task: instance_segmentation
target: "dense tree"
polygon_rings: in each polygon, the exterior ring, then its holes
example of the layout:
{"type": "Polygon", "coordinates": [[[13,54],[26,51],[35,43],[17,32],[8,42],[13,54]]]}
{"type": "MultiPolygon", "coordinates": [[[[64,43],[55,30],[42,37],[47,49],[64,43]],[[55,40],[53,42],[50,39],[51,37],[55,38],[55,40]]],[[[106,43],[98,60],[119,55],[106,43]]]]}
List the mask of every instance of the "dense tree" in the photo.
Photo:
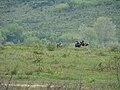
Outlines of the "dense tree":
{"type": "Polygon", "coordinates": [[[76,41],[74,40],[77,40],[79,37],[79,35],[75,33],[66,33],[62,34],[59,38],[59,42],[60,41],[68,43],[72,43],[76,41]]]}
{"type": "Polygon", "coordinates": [[[70,6],[66,3],[60,3],[62,4],[57,4],[55,7],[56,10],[62,10],[70,8],[68,7],[70,6]]]}
{"type": "Polygon", "coordinates": [[[116,25],[111,21],[111,18],[105,17],[101,17],[97,18],[97,20],[94,24],[94,30],[96,31],[98,38],[99,44],[101,44],[103,46],[107,46],[111,44],[116,44],[118,42],[116,36],[116,31],[115,33],[116,29],[116,25]]]}
{"type": "MultiPolygon", "coordinates": [[[[113,21],[116,26],[117,34],[118,39],[119,37],[119,43],[120,41],[120,31],[119,33],[120,27],[119,29],[120,23],[119,24],[120,19],[119,17],[120,13],[120,9],[119,0],[70,0],[0,0],[0,29],[3,29],[1,41],[6,41],[4,42],[11,41],[15,43],[22,42],[25,40],[25,42],[31,38],[31,44],[33,39],[33,41],[37,41],[44,39],[48,40],[50,42],[55,42],[64,41],[69,43],[74,42],[74,39],[81,39],[84,37],[85,40],[89,41],[92,45],[98,43],[97,41],[99,41],[99,45],[103,44],[104,47],[105,43],[104,44],[102,39],[101,43],[96,36],[98,36],[95,34],[98,34],[95,27],[91,27],[95,21],[97,17],[103,16],[112,18],[113,21]],[[23,35],[16,31],[15,27],[19,28],[19,26],[23,28],[19,31],[21,32],[28,33],[23,35]],[[13,25],[11,26],[15,26],[11,31],[9,28],[11,23],[17,23],[17,25],[13,25]],[[81,30],[79,36],[78,35],[78,29],[79,25],[83,25],[80,23],[84,23],[86,25],[80,26],[79,30],[80,29],[81,30]],[[31,37],[27,37],[27,35],[29,35],[29,31],[31,33],[31,37]]],[[[110,40],[109,43],[115,43],[110,40]]],[[[111,40],[114,41],[116,40],[111,40]]]]}
{"type": "Polygon", "coordinates": [[[98,41],[97,37],[98,39],[96,32],[93,28],[89,27],[85,27],[87,26],[85,24],[81,24],[78,29],[80,34],[80,40],[84,40],[85,42],[89,43],[91,47],[99,46],[98,45],[98,41]]]}
{"type": "Polygon", "coordinates": [[[1,32],[0,33],[0,45],[4,40],[4,39],[1,32]]]}
{"type": "Polygon", "coordinates": [[[39,38],[38,38],[35,36],[27,36],[24,41],[25,44],[32,44],[39,43],[40,42],[39,38]]]}
{"type": "Polygon", "coordinates": [[[16,43],[23,42],[24,38],[23,33],[23,28],[19,25],[15,23],[16,24],[10,24],[3,30],[1,32],[4,39],[4,42],[11,42],[16,43]]]}

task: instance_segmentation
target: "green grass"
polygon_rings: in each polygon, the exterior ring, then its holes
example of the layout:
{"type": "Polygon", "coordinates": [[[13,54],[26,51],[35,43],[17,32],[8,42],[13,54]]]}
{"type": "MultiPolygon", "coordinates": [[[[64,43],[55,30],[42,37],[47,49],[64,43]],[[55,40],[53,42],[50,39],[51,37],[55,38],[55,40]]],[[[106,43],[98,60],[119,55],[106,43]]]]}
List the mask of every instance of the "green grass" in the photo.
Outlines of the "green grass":
{"type": "Polygon", "coordinates": [[[114,56],[117,55],[119,56],[119,52],[113,52],[109,50],[111,49],[93,48],[86,47],[78,48],[55,48],[55,50],[53,51],[49,51],[47,48],[38,46],[31,46],[19,45],[16,45],[12,46],[1,46],[0,49],[0,76],[3,77],[1,76],[5,77],[1,79],[4,79],[8,76],[12,74],[15,74],[15,80],[33,80],[31,79],[40,80],[42,79],[47,80],[80,80],[81,78],[86,82],[90,82],[88,81],[94,78],[96,82],[97,81],[102,82],[102,81],[107,82],[107,80],[111,79],[112,81],[116,81],[116,77],[114,67],[115,69],[114,61],[114,56]],[[110,69],[106,67],[109,65],[110,62],[110,67],[114,68],[110,70],[110,69]],[[101,67],[100,65],[99,67],[99,63],[102,63],[101,67]],[[25,77],[28,76],[27,78],[25,77]]]}
{"type": "MultiPolygon", "coordinates": [[[[119,71],[117,74],[116,70],[117,71],[116,67],[120,68],[120,66],[116,66],[120,64],[120,52],[119,50],[115,50],[108,48],[95,48],[83,47],[79,48],[69,47],[58,48],[54,47],[52,51],[48,49],[48,46],[36,45],[5,45],[1,46],[0,47],[0,78],[1,82],[3,81],[4,83],[9,81],[9,80],[12,74],[13,77],[11,83],[18,83],[25,84],[23,83],[42,84],[48,84],[52,82],[53,84],[57,84],[64,85],[64,84],[68,85],[71,90],[75,90],[71,88],[77,87],[73,84],[76,83],[79,87],[79,82],[82,81],[82,87],[85,88],[90,88],[90,87],[94,88],[95,86],[98,88],[107,87],[111,90],[115,89],[116,86],[118,81],[117,76],[116,74],[120,75],[119,71]]],[[[22,86],[19,90],[23,90],[22,86]]],[[[119,90],[119,87],[118,89],[115,90],[119,90]]]]}

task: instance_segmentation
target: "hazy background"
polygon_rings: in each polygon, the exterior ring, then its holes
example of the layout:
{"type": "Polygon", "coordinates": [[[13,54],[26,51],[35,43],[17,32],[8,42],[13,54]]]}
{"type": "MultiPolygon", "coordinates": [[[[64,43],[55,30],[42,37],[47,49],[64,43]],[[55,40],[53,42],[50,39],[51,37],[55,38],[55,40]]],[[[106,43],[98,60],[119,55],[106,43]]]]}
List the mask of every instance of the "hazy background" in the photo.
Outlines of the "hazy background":
{"type": "Polygon", "coordinates": [[[36,43],[42,43],[42,44],[61,42],[69,44],[67,43],[73,43],[77,40],[84,40],[89,43],[91,44],[89,45],[93,47],[100,46],[110,46],[117,45],[120,41],[120,1],[118,0],[0,0],[0,43],[3,43],[2,44],[7,42],[16,44],[19,43],[31,44],[36,43]]]}

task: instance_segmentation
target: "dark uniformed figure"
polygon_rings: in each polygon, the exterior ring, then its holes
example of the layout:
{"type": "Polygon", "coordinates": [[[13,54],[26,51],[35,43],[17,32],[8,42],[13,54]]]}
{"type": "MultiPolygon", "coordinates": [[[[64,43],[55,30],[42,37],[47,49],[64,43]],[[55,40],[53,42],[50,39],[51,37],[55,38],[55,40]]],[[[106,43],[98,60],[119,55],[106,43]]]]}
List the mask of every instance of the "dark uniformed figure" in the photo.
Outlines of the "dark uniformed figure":
{"type": "Polygon", "coordinates": [[[88,46],[89,44],[84,42],[84,40],[80,41],[78,40],[77,42],[76,40],[75,47],[88,46]]]}
{"type": "Polygon", "coordinates": [[[78,39],[75,44],[75,47],[81,47],[81,43],[78,39]]]}
{"type": "Polygon", "coordinates": [[[63,47],[63,46],[62,42],[58,42],[60,43],[57,43],[57,48],[62,47],[63,47]]]}

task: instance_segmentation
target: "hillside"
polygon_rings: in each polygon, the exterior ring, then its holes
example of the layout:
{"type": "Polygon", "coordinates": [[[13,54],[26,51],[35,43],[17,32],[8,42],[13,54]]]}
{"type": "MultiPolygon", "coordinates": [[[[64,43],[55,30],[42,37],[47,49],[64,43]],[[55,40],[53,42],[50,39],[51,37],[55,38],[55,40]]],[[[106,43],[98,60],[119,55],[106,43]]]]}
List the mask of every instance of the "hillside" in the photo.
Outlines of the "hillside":
{"type": "Polygon", "coordinates": [[[118,0],[90,0],[92,1],[86,0],[85,1],[79,0],[1,0],[0,3],[0,30],[2,33],[0,33],[0,37],[1,42],[12,42],[16,43],[23,42],[21,43],[42,42],[40,41],[47,42],[59,42],[59,41],[71,43],[78,39],[82,39],[80,37],[79,31],[80,25],[84,24],[87,28],[92,28],[98,17],[106,17],[111,18],[113,23],[116,25],[116,29],[118,41],[120,41],[120,35],[119,37],[120,31],[120,1],[118,0]],[[11,35],[10,37],[10,33],[3,35],[3,31],[10,31],[10,28],[15,29],[13,28],[18,28],[18,30],[21,30],[23,34],[22,36],[17,35],[19,34],[11,35]],[[16,38],[16,40],[13,39],[16,38]]]}

